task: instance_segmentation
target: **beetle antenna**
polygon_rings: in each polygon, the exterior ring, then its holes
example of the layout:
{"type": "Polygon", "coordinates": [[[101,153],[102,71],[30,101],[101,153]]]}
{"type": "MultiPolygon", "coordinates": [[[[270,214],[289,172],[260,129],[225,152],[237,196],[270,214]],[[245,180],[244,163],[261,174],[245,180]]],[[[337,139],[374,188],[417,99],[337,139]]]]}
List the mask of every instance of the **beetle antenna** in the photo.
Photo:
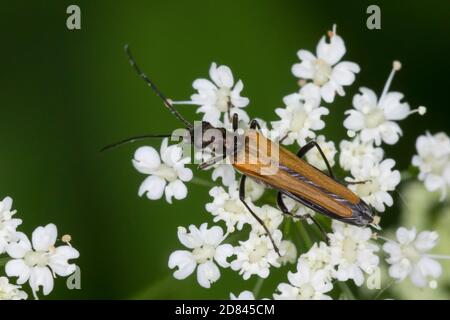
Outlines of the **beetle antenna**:
{"type": "Polygon", "coordinates": [[[182,116],[174,107],[170,101],[166,97],[157,87],[151,79],[144,73],[140,69],[132,55],[127,43],[124,48],[127,55],[130,63],[137,73],[148,85],[156,94],[159,98],[163,100],[164,104],[171,112],[174,115],[190,129],[194,126],[182,116]]]}
{"type": "Polygon", "coordinates": [[[124,144],[136,142],[137,141],[146,139],[151,138],[166,138],[171,137],[171,134],[156,134],[152,135],[148,134],[150,135],[142,135],[130,137],[119,141],[108,145],[102,148],[100,151],[103,152],[122,145],[124,144]]]}

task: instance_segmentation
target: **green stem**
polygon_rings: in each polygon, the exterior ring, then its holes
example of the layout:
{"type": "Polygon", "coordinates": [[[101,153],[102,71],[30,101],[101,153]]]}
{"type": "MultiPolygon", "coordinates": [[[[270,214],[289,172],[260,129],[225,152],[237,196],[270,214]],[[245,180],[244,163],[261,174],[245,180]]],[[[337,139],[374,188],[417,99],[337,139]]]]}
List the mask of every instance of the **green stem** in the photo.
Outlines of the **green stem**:
{"type": "Polygon", "coordinates": [[[197,177],[193,177],[193,179],[188,182],[202,186],[209,187],[213,187],[217,185],[208,180],[201,178],[197,177]]]}
{"type": "Polygon", "coordinates": [[[340,287],[342,292],[347,296],[349,300],[356,300],[356,299],[353,293],[348,285],[344,282],[338,282],[339,287],[340,287]]]}
{"type": "Polygon", "coordinates": [[[377,300],[381,295],[395,283],[395,280],[393,280],[389,282],[384,288],[380,289],[380,291],[374,296],[373,300],[377,300]]]}
{"type": "Polygon", "coordinates": [[[264,281],[264,278],[258,278],[258,280],[257,280],[253,289],[253,294],[256,300],[260,292],[264,281]]]}
{"type": "Polygon", "coordinates": [[[300,234],[304,241],[307,248],[310,248],[313,244],[313,242],[310,237],[305,227],[304,226],[303,221],[299,221],[299,223],[297,223],[298,229],[300,234]]]}
{"type": "Polygon", "coordinates": [[[292,219],[287,219],[284,226],[284,235],[287,235],[285,236],[289,235],[289,234],[291,227],[292,219]]]}

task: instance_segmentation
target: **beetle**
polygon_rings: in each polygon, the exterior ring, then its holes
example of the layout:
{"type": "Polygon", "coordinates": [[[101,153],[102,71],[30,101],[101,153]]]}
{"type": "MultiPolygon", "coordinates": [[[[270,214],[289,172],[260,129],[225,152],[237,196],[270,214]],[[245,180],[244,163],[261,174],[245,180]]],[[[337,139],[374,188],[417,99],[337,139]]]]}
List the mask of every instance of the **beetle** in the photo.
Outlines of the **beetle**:
{"type": "MultiPolygon", "coordinates": [[[[243,130],[239,127],[239,120],[237,114],[232,115],[232,133],[224,128],[217,128],[207,121],[202,121],[195,125],[186,120],[146,74],[142,72],[134,59],[127,44],[125,50],[131,65],[137,73],[157,95],[174,116],[184,124],[187,133],[183,138],[201,150],[205,149],[213,143],[217,146],[215,157],[200,164],[199,169],[205,169],[227,158],[232,158],[231,165],[242,174],[239,185],[239,198],[253,217],[261,224],[271,241],[275,250],[279,255],[279,251],[267,227],[262,220],[252,209],[246,201],[245,188],[246,179],[250,178],[271,188],[277,190],[277,205],[283,214],[299,218],[310,218],[327,238],[324,230],[315,218],[311,216],[296,216],[288,210],[283,197],[288,197],[315,211],[345,223],[362,227],[372,226],[378,229],[373,209],[343,183],[337,180],[324,153],[316,141],[312,140],[305,145],[295,154],[279,144],[264,136],[261,132],[259,123],[255,120],[251,121],[248,128],[243,130]],[[307,162],[302,158],[313,148],[317,148],[327,167],[328,175],[307,162]],[[273,173],[264,174],[260,173],[268,164],[275,165],[277,170],[273,173]],[[215,131],[216,135],[206,134],[210,130],[215,131]],[[277,157],[270,151],[277,150],[277,157]],[[257,161],[244,161],[251,158],[257,161]]],[[[106,146],[103,150],[111,148],[124,143],[152,137],[167,137],[171,135],[144,135],[127,139],[111,145],[106,146]]],[[[352,183],[366,183],[362,181],[352,183]]]]}

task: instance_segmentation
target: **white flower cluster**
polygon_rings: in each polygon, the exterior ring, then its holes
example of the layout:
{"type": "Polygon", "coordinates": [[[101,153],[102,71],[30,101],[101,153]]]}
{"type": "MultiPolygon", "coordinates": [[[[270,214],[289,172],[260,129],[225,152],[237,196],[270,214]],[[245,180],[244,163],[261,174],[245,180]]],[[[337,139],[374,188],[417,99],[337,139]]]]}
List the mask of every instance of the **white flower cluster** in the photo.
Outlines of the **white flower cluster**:
{"type": "Polygon", "coordinates": [[[54,283],[54,279],[57,275],[64,277],[68,276],[74,272],[76,268],[75,264],[69,263],[69,260],[74,259],[79,257],[79,252],[69,244],[70,236],[63,236],[64,245],[56,246],[57,238],[57,227],[53,224],[49,224],[44,227],[38,227],[33,231],[31,241],[24,233],[17,231],[17,227],[22,223],[21,219],[12,218],[16,214],[16,210],[11,210],[12,206],[12,198],[6,197],[0,203],[0,254],[8,253],[9,257],[5,267],[5,272],[8,277],[17,277],[17,285],[11,284],[7,277],[0,277],[0,300],[6,299],[11,300],[22,300],[28,297],[27,293],[21,289],[21,285],[28,282],[32,290],[33,295],[37,300],[37,293],[42,286],[43,295],[48,295],[53,289],[54,283]]]}
{"type": "Polygon", "coordinates": [[[447,197],[447,191],[450,186],[450,138],[443,131],[432,136],[428,131],[425,135],[419,136],[416,142],[417,155],[414,156],[411,163],[420,170],[419,179],[424,182],[426,189],[430,191],[441,191],[441,201],[447,197]]]}
{"type": "Polygon", "coordinates": [[[411,111],[408,103],[402,102],[403,94],[396,92],[388,92],[395,73],[401,68],[400,62],[394,60],[393,67],[379,100],[374,91],[363,87],[359,89],[360,93],[353,97],[353,109],[346,111],[347,117],[344,122],[344,126],[349,130],[347,134],[354,139],[352,141],[344,140],[340,142],[340,164],[343,169],[350,171],[352,176],[346,179],[350,184],[349,188],[360,196],[366,202],[371,205],[379,212],[384,212],[386,207],[393,206],[393,199],[389,192],[394,191],[401,180],[400,172],[393,169],[396,162],[392,159],[384,159],[384,151],[380,146],[383,142],[389,145],[397,143],[402,132],[396,121],[404,119],[409,115],[416,112],[422,115],[426,112],[425,106],[411,111]]]}
{"type": "Polygon", "coordinates": [[[304,145],[308,139],[316,138],[315,130],[322,130],[325,126],[325,122],[320,118],[324,115],[328,115],[329,111],[327,108],[320,106],[320,92],[318,88],[312,84],[308,84],[301,88],[299,92],[291,94],[283,98],[285,108],[277,108],[275,111],[281,120],[272,122],[273,129],[277,134],[282,142],[288,145],[296,142],[300,145],[304,145]]]}
{"type": "Polygon", "coordinates": [[[346,48],[343,40],[336,32],[336,25],[334,25],[333,30],[328,33],[329,40],[328,43],[324,35],[320,40],[316,49],[316,56],[306,50],[299,50],[297,54],[301,62],[293,65],[292,72],[294,75],[302,80],[310,81],[316,88],[320,90],[320,94],[325,102],[330,103],[334,101],[336,92],[341,96],[346,95],[342,87],[351,85],[355,79],[355,74],[360,72],[360,68],[356,63],[345,61],[340,61],[346,53],[346,48]]]}
{"type": "Polygon", "coordinates": [[[214,221],[224,220],[228,231],[224,236],[222,227],[214,226],[208,229],[206,222],[198,228],[193,225],[189,226],[189,233],[184,227],[179,227],[178,238],[183,245],[193,251],[178,250],[172,253],[169,258],[169,268],[178,268],[173,275],[178,279],[183,279],[193,273],[197,266],[197,279],[200,285],[207,288],[220,277],[220,272],[216,264],[223,268],[230,267],[234,270],[239,272],[246,281],[254,274],[262,278],[268,278],[271,267],[278,267],[296,257],[296,249],[290,241],[282,240],[282,233],[278,229],[283,219],[281,211],[269,205],[265,205],[259,208],[255,206],[255,210],[268,227],[276,244],[280,249],[281,258],[276,252],[269,237],[265,233],[261,226],[250,214],[240,200],[236,199],[233,193],[227,196],[222,188],[214,187],[209,194],[213,195],[218,194],[213,203],[208,204],[207,208],[216,215],[214,221]],[[230,244],[221,244],[229,234],[237,230],[242,230],[244,224],[250,225],[251,231],[247,240],[239,241],[239,245],[234,247],[230,244]],[[227,260],[233,256],[232,262],[227,260]]]}
{"type": "Polygon", "coordinates": [[[376,254],[379,250],[378,246],[371,242],[372,232],[369,228],[361,228],[334,221],[332,226],[333,232],[328,235],[330,240],[328,246],[325,242],[316,243],[311,247],[309,251],[299,256],[297,264],[297,272],[293,273],[289,271],[288,276],[289,283],[281,283],[277,289],[278,293],[274,294],[274,299],[297,299],[302,300],[307,299],[320,300],[332,298],[325,294],[333,289],[333,280],[342,281],[352,280],[357,286],[361,286],[364,282],[365,276],[370,276],[378,269],[379,259],[376,254]]]}
{"type": "Polygon", "coordinates": [[[383,250],[389,255],[387,262],[391,265],[389,269],[389,275],[400,282],[409,276],[412,282],[419,287],[426,287],[427,285],[431,287],[436,287],[436,281],[431,279],[437,279],[442,273],[441,265],[435,259],[443,258],[442,256],[434,255],[428,253],[432,248],[436,246],[438,239],[438,233],[431,231],[424,231],[417,233],[415,227],[410,230],[402,227],[396,231],[397,241],[388,240],[383,246],[383,250]]]}
{"type": "Polygon", "coordinates": [[[231,69],[226,65],[218,66],[213,62],[210,67],[209,74],[211,80],[207,79],[197,79],[193,82],[193,86],[198,92],[192,95],[190,101],[172,101],[173,104],[191,104],[201,106],[197,109],[197,113],[203,113],[203,121],[209,122],[216,127],[225,126],[230,123],[231,115],[238,114],[239,118],[246,122],[249,122],[249,115],[243,110],[249,103],[249,98],[239,96],[244,87],[243,83],[240,79],[235,83],[231,69]]]}
{"type": "Polygon", "coordinates": [[[166,202],[172,203],[172,197],[178,200],[183,199],[187,196],[187,188],[183,182],[191,180],[193,176],[191,169],[183,167],[191,160],[188,158],[183,158],[182,149],[176,145],[168,146],[168,140],[166,137],[162,142],[160,150],[161,157],[154,148],[146,146],[140,148],[136,151],[132,162],[135,168],[141,173],[149,175],[142,183],[139,189],[139,196],[146,195],[149,199],[154,200],[160,199],[165,193],[166,202]]]}
{"type": "MultiPolygon", "coordinates": [[[[272,238],[252,215],[239,197],[237,174],[231,164],[213,165],[212,180],[222,177],[222,186],[213,186],[209,192],[212,200],[206,204],[206,211],[211,214],[213,222],[221,224],[208,227],[207,223],[178,228],[178,239],[188,250],[177,250],[170,255],[168,264],[177,279],[184,279],[197,270],[197,281],[203,287],[208,288],[221,277],[220,268],[230,268],[247,280],[253,277],[266,279],[274,269],[289,263],[297,263],[297,270],[287,274],[288,283],[280,283],[273,295],[273,299],[331,299],[330,293],[336,283],[350,281],[360,288],[368,278],[379,273],[381,248],[377,241],[383,240],[390,276],[399,281],[409,276],[417,286],[431,285],[428,280],[437,278],[441,272],[440,266],[428,251],[436,244],[438,234],[431,232],[418,233],[401,228],[397,232],[397,241],[388,240],[372,232],[370,228],[359,227],[333,221],[327,242],[315,242],[297,258],[298,250],[293,237],[282,232],[287,223],[300,223],[299,215],[312,224],[313,211],[291,199],[284,198],[287,208],[297,217],[287,222],[279,208],[266,204],[256,204],[264,195],[265,187],[248,178],[245,187],[246,203],[264,223],[272,238]],[[278,254],[272,240],[279,250],[278,254]]],[[[335,25],[318,43],[315,55],[305,49],[298,52],[300,62],[293,65],[292,72],[299,79],[300,89],[282,98],[285,107],[274,109],[280,119],[268,123],[262,122],[262,133],[271,139],[285,145],[297,144],[301,147],[314,138],[332,167],[337,165],[352,175],[345,179],[351,190],[379,212],[384,211],[394,203],[391,193],[401,182],[400,172],[394,169],[395,161],[386,157],[381,143],[391,145],[397,143],[402,132],[397,122],[414,113],[425,114],[426,108],[420,107],[411,111],[409,104],[403,101],[402,93],[388,91],[394,75],[402,66],[396,61],[379,99],[371,89],[361,87],[353,99],[353,108],[345,112],[347,116],[343,124],[350,138],[339,143],[339,160],[334,160],[338,151],[335,144],[316,132],[325,128],[323,117],[330,113],[329,107],[322,106],[322,102],[332,103],[337,95],[345,96],[344,87],[352,85],[360,68],[355,62],[341,61],[346,52],[344,41],[337,33],[335,25]]],[[[212,63],[209,73],[210,79],[196,79],[192,85],[198,92],[192,95],[190,101],[173,101],[174,104],[199,105],[197,112],[203,113],[203,120],[219,127],[230,128],[231,115],[237,113],[242,121],[248,122],[249,117],[243,108],[249,104],[249,99],[240,96],[243,86],[242,80],[235,82],[230,68],[212,63]]],[[[184,183],[192,179],[192,171],[184,167],[189,160],[182,158],[181,147],[174,145],[170,147],[165,139],[161,147],[161,157],[153,147],[141,147],[136,151],[133,163],[138,172],[150,175],[139,188],[139,195],[146,194],[149,199],[160,199],[165,192],[167,202],[187,197],[187,189],[184,183]]],[[[413,164],[420,169],[419,179],[423,180],[429,190],[441,190],[443,195],[450,184],[450,140],[445,134],[427,135],[419,138],[417,145],[418,155],[413,158],[413,164]]],[[[314,147],[306,155],[306,161],[320,170],[328,169],[319,151],[314,147]]],[[[236,295],[230,293],[230,299],[256,299],[255,295],[248,290],[236,295]]]]}

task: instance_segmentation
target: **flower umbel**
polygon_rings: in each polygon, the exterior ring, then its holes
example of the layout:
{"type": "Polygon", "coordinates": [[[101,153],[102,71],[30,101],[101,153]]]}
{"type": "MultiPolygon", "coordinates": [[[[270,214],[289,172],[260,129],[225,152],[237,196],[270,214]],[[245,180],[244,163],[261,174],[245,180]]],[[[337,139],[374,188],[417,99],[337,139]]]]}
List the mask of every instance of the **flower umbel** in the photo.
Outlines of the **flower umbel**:
{"type": "Polygon", "coordinates": [[[228,122],[233,114],[238,114],[241,119],[248,123],[249,119],[247,113],[243,110],[249,103],[249,99],[240,95],[244,87],[243,83],[240,79],[235,83],[231,69],[227,66],[223,65],[219,66],[213,62],[209,70],[209,75],[211,80],[207,79],[196,79],[193,83],[193,88],[199,92],[192,95],[190,101],[173,101],[174,104],[192,104],[201,106],[197,109],[197,113],[203,113],[203,121],[209,122],[215,126],[222,126],[228,122]],[[221,115],[224,115],[223,120],[221,115]]]}
{"type": "Polygon", "coordinates": [[[438,278],[442,272],[441,265],[428,253],[432,248],[436,246],[438,239],[438,233],[430,231],[424,231],[417,233],[415,227],[409,230],[401,226],[396,232],[397,241],[387,241],[383,246],[383,250],[390,256],[385,260],[390,264],[389,275],[400,282],[409,276],[413,284],[419,287],[425,287],[430,284],[433,286],[430,280],[438,278]]]}
{"type": "Polygon", "coordinates": [[[223,268],[230,266],[226,259],[233,254],[233,247],[229,244],[221,244],[225,237],[221,228],[215,225],[208,230],[207,223],[203,223],[199,228],[193,225],[189,225],[189,231],[183,227],[178,227],[178,237],[181,243],[192,251],[184,250],[177,250],[170,255],[168,265],[172,269],[177,268],[173,275],[177,279],[184,279],[194,272],[197,267],[197,281],[202,287],[209,288],[211,284],[220,278],[220,271],[216,263],[223,268]]]}
{"type": "Polygon", "coordinates": [[[301,92],[291,94],[283,98],[283,101],[286,107],[284,108],[277,108],[275,111],[280,118],[280,120],[272,122],[273,129],[277,131],[282,143],[288,145],[296,142],[300,145],[304,145],[308,139],[312,139],[316,137],[315,131],[323,129],[325,124],[321,117],[328,114],[329,110],[327,108],[320,106],[320,94],[319,89],[311,84],[307,84],[299,91],[301,92]]]}
{"type": "Polygon", "coordinates": [[[15,214],[17,210],[11,210],[13,200],[9,197],[5,197],[0,203],[0,254],[5,253],[8,243],[12,241],[16,233],[16,228],[22,223],[21,219],[12,218],[15,214]]]}
{"type": "Polygon", "coordinates": [[[32,242],[23,232],[17,232],[15,240],[8,245],[7,252],[13,259],[7,262],[5,268],[6,274],[10,277],[18,277],[17,284],[23,284],[28,281],[35,297],[41,286],[44,295],[48,295],[53,289],[54,282],[53,278],[57,276],[65,277],[73,273],[77,266],[68,262],[68,260],[79,258],[79,252],[70,245],[55,246],[57,238],[57,227],[53,224],[49,224],[44,227],[39,227],[34,230],[32,234],[32,242]]]}
{"type": "Polygon", "coordinates": [[[224,221],[228,232],[233,232],[236,230],[242,230],[244,224],[250,223],[250,214],[245,206],[239,198],[238,187],[236,181],[228,188],[228,192],[222,187],[213,187],[209,192],[210,196],[213,197],[213,202],[206,204],[206,210],[214,216],[213,222],[224,221]]]}
{"type": "Polygon", "coordinates": [[[393,205],[393,199],[389,192],[394,190],[401,180],[400,172],[393,169],[395,162],[393,159],[386,159],[379,163],[374,163],[371,161],[365,161],[361,167],[356,167],[352,168],[351,172],[354,178],[347,178],[347,182],[357,182],[359,183],[349,185],[349,188],[357,194],[367,203],[373,206],[378,212],[385,212],[385,206],[389,207],[393,205]]]}
{"type": "Polygon", "coordinates": [[[308,262],[300,259],[297,266],[297,273],[288,272],[288,276],[289,284],[285,283],[280,284],[277,289],[279,293],[274,295],[274,299],[283,300],[329,300],[332,298],[324,293],[326,293],[332,290],[333,286],[328,280],[325,272],[321,270],[319,271],[312,270],[308,262]]]}
{"type": "MultiPolygon", "coordinates": [[[[248,279],[253,275],[257,275],[262,278],[267,278],[269,275],[271,266],[277,267],[281,266],[278,260],[279,257],[274,248],[268,236],[251,232],[248,240],[239,242],[240,246],[234,248],[234,253],[237,258],[231,262],[231,268],[243,276],[244,280],[248,279]]],[[[281,231],[277,230],[271,234],[275,244],[279,246],[282,236],[281,231]]],[[[285,253],[280,250],[280,251],[281,257],[285,253]]]]}
{"type": "Polygon", "coordinates": [[[168,146],[168,140],[166,137],[162,142],[160,151],[161,157],[153,147],[144,146],[136,150],[132,163],[139,172],[150,175],[142,182],[138,192],[140,196],[146,194],[147,198],[153,200],[160,199],[164,193],[167,202],[172,203],[172,197],[178,200],[183,199],[187,196],[187,188],[184,183],[192,179],[193,175],[191,169],[183,167],[191,160],[188,158],[182,158],[182,148],[176,145],[168,146]]]}
{"type": "Polygon", "coordinates": [[[14,285],[9,283],[9,279],[6,277],[0,277],[0,300],[26,300],[28,296],[24,291],[20,290],[22,286],[14,285]]]}
{"type": "MultiPolygon", "coordinates": [[[[391,277],[399,281],[409,277],[419,287],[436,287],[436,278],[442,273],[437,259],[450,257],[430,254],[437,241],[437,235],[434,231],[419,232],[399,228],[396,241],[387,240],[383,234],[390,224],[379,227],[381,213],[394,205],[394,193],[401,182],[411,178],[416,172],[395,170],[396,160],[385,157],[384,144],[394,145],[403,133],[398,123],[413,113],[425,114],[426,108],[422,106],[412,110],[401,93],[389,91],[394,75],[402,66],[396,60],[380,95],[363,86],[353,98],[353,108],[347,111],[343,126],[350,139],[340,141],[338,158],[335,143],[318,131],[325,129],[325,118],[335,107],[323,108],[323,101],[332,103],[336,95],[345,96],[344,87],[351,85],[360,69],[356,63],[342,60],[346,52],[344,41],[334,29],[320,39],[315,54],[305,50],[298,51],[300,62],[291,67],[293,73],[299,80],[300,90],[283,97],[283,107],[274,109],[279,120],[251,122],[244,109],[249,103],[249,99],[241,96],[242,81],[235,82],[230,68],[212,63],[209,74],[211,79],[196,79],[192,85],[198,92],[192,95],[190,101],[173,101],[174,104],[198,105],[197,113],[203,113],[203,119],[219,129],[220,135],[212,140],[221,143],[222,154],[203,144],[195,153],[195,159],[204,163],[200,168],[211,168],[211,178],[217,185],[198,177],[191,182],[208,187],[211,199],[205,206],[216,226],[209,228],[205,222],[198,228],[193,225],[178,228],[178,239],[189,249],[172,252],[168,263],[176,279],[184,279],[197,270],[197,282],[207,289],[222,276],[220,268],[230,268],[247,280],[257,278],[253,291],[245,290],[238,295],[230,294],[231,299],[256,299],[265,279],[297,262],[297,271],[287,273],[287,281],[276,285],[275,299],[329,299],[336,297],[352,299],[364,292],[360,287],[365,283],[368,289],[381,289],[381,266],[379,241],[383,240],[391,277]],[[257,174],[256,169],[263,166],[262,161],[244,166],[232,164],[232,155],[259,153],[267,147],[259,145],[255,150],[248,144],[233,141],[237,137],[249,138],[254,132],[261,141],[271,140],[271,144],[281,148],[283,159],[277,163],[278,175],[269,177],[257,174]],[[320,148],[304,148],[313,138],[320,148]],[[241,120],[231,122],[232,114],[237,114],[241,120]],[[244,175],[247,179],[244,186],[238,182],[244,175]],[[300,152],[287,145],[299,144],[300,152]],[[350,177],[341,181],[342,170],[350,177]],[[276,188],[277,196],[269,191],[276,188]],[[371,228],[377,229],[381,234],[373,232],[371,228]]],[[[139,188],[139,195],[146,194],[149,199],[160,199],[165,194],[167,202],[187,197],[186,181],[192,180],[192,170],[185,168],[189,159],[183,159],[180,145],[170,146],[165,139],[161,147],[161,157],[151,146],[137,149],[133,163],[138,171],[149,175],[139,188]]],[[[434,135],[428,133],[417,140],[417,153],[411,163],[420,169],[419,177],[428,191],[440,191],[443,200],[450,185],[450,140],[445,132],[434,135]]],[[[377,293],[376,298],[391,290],[382,289],[377,293]]]]}
{"type": "Polygon", "coordinates": [[[384,153],[383,149],[378,147],[374,147],[373,142],[369,142],[363,143],[358,134],[352,141],[342,140],[340,144],[340,150],[339,163],[341,167],[345,170],[350,170],[353,168],[362,168],[364,163],[371,163],[376,164],[380,162],[383,158],[384,153]]]}
{"type": "Polygon", "coordinates": [[[336,92],[341,96],[346,95],[342,87],[350,85],[354,82],[356,73],[360,71],[359,67],[356,63],[345,61],[340,61],[346,52],[346,48],[343,40],[336,32],[336,25],[333,25],[333,31],[329,32],[329,40],[328,44],[324,35],[317,45],[316,52],[316,56],[306,50],[300,50],[297,54],[302,63],[293,64],[292,72],[295,76],[301,79],[311,80],[314,86],[317,86],[320,90],[320,94],[324,101],[330,103],[334,101],[336,92]]]}
{"type": "Polygon", "coordinates": [[[360,88],[360,94],[356,94],[353,99],[353,109],[346,111],[347,117],[344,122],[344,126],[352,132],[360,132],[361,141],[365,143],[373,141],[378,146],[383,142],[387,144],[394,144],[398,141],[402,131],[396,121],[402,120],[406,118],[411,114],[416,112],[422,115],[427,111],[423,106],[411,111],[408,103],[402,102],[403,94],[396,92],[388,92],[389,88],[394,75],[396,71],[400,70],[401,66],[398,61],[394,61],[393,68],[384,88],[383,93],[378,100],[375,93],[370,89],[364,87],[360,88]]]}
{"type": "Polygon", "coordinates": [[[418,167],[420,171],[419,176],[419,180],[423,181],[427,190],[432,192],[439,190],[441,193],[441,201],[444,200],[447,194],[447,190],[450,186],[450,139],[443,131],[432,136],[428,131],[425,135],[419,136],[416,142],[417,155],[413,156],[412,163],[414,166],[418,167]]]}
{"type": "Polygon", "coordinates": [[[379,250],[378,246],[370,242],[372,235],[372,231],[368,228],[363,228],[350,225],[346,225],[337,221],[332,221],[333,233],[329,233],[330,244],[331,260],[332,264],[336,266],[333,276],[340,281],[345,281],[351,278],[357,286],[361,286],[364,281],[364,274],[372,274],[378,266],[379,258],[375,253],[379,250]]]}

